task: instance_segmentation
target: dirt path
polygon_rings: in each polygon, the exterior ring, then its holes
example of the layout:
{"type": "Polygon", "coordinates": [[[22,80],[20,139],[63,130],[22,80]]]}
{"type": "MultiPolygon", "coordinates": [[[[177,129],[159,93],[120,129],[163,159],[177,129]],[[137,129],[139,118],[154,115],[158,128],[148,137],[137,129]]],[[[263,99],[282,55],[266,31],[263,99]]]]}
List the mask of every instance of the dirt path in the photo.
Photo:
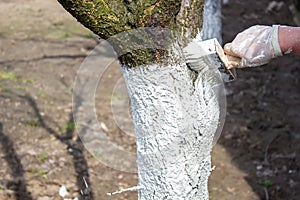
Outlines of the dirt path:
{"type": "MultiPolygon", "coordinates": [[[[62,185],[66,187],[69,193],[65,198],[97,199],[124,199],[129,200],[138,199],[135,191],[109,197],[105,193],[137,185],[137,176],[108,168],[86,151],[76,136],[72,116],[72,89],[76,73],[87,54],[98,44],[99,40],[63,10],[57,2],[52,0],[28,0],[25,5],[22,0],[1,0],[0,6],[0,199],[33,200],[63,199],[59,195],[59,189],[62,185]],[[88,183],[90,189],[85,188],[84,178],[88,183]],[[80,190],[84,191],[85,195],[81,197],[80,190]]],[[[220,200],[238,199],[247,200],[264,199],[267,193],[270,199],[294,200],[300,199],[299,186],[300,177],[299,140],[299,77],[300,58],[280,58],[264,68],[238,70],[239,78],[236,82],[228,84],[228,115],[223,134],[219,143],[215,148],[213,158],[216,169],[211,176],[210,187],[211,199],[220,200]]],[[[271,24],[275,23],[292,24],[287,1],[279,11],[266,13],[265,10],[271,1],[263,0],[256,3],[234,0],[230,0],[228,5],[224,5],[224,41],[230,41],[235,34],[255,23],[271,24]]],[[[120,71],[115,62],[104,81],[108,90],[98,90],[96,98],[97,100],[98,116],[103,118],[103,122],[108,129],[107,133],[113,141],[130,151],[134,151],[134,139],[124,135],[113,122],[113,118],[110,108],[111,94],[109,93],[120,76],[120,71]]]]}

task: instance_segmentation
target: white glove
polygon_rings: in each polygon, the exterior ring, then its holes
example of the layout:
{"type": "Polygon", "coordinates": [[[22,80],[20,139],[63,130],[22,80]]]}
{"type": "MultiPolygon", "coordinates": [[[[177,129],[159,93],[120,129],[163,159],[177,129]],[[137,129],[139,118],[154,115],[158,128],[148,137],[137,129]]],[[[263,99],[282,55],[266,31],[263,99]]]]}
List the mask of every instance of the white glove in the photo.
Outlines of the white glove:
{"type": "Polygon", "coordinates": [[[238,34],[234,40],[230,43],[229,43],[224,46],[224,50],[228,58],[229,62],[229,68],[238,67],[253,67],[263,65],[268,63],[272,59],[283,55],[278,41],[278,31],[279,25],[267,26],[255,25],[257,26],[253,26],[238,34]]]}

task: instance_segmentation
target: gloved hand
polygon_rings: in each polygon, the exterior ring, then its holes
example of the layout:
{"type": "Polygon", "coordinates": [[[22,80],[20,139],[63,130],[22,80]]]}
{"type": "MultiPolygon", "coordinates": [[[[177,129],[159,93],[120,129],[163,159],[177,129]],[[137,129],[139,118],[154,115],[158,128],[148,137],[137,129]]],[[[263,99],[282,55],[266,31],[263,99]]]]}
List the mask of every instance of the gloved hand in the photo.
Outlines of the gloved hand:
{"type": "Polygon", "coordinates": [[[224,50],[229,60],[229,64],[228,68],[232,68],[237,67],[241,68],[244,67],[253,67],[263,65],[268,63],[272,59],[282,55],[281,49],[278,40],[278,31],[279,25],[267,26],[255,25],[257,26],[253,26],[238,34],[234,40],[230,43],[229,43],[224,46],[224,50]]]}

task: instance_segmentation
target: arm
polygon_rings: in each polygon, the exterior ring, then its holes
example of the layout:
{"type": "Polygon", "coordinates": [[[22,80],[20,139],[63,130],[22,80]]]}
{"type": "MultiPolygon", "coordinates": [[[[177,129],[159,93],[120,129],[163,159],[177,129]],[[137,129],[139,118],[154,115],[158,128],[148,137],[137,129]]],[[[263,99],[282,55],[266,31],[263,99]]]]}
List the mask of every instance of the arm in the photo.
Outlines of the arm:
{"type": "Polygon", "coordinates": [[[263,26],[257,25],[251,27],[240,33],[236,37],[232,42],[225,45],[224,49],[229,61],[229,68],[240,67],[251,67],[260,66],[268,63],[271,59],[290,53],[296,55],[300,55],[300,27],[276,26],[278,25],[270,26],[263,26]]]}
{"type": "Polygon", "coordinates": [[[278,34],[278,38],[280,46],[281,49],[284,54],[289,53],[300,56],[300,27],[296,27],[280,26],[279,29],[278,34]]]}

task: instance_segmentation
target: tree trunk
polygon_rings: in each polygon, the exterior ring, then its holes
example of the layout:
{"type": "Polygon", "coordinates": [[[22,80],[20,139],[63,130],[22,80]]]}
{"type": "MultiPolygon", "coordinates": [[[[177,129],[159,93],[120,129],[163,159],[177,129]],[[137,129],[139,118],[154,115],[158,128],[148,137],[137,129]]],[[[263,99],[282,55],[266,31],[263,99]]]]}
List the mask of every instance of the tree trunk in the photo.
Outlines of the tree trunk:
{"type": "Polygon", "coordinates": [[[126,66],[122,66],[123,74],[126,81],[131,101],[133,117],[137,139],[137,157],[139,185],[142,189],[139,190],[139,200],[160,199],[193,200],[203,200],[208,199],[208,192],[207,183],[211,168],[211,159],[210,155],[212,148],[212,142],[217,126],[219,117],[218,102],[214,95],[212,88],[213,87],[207,75],[198,76],[195,82],[191,79],[190,71],[184,63],[166,66],[154,65],[150,65],[129,70],[126,66]]]}
{"type": "MultiPolygon", "coordinates": [[[[211,66],[204,66],[201,72],[192,71],[182,57],[181,52],[183,47],[196,38],[200,39],[200,32],[202,25],[202,13],[204,4],[203,0],[183,0],[181,3],[175,0],[162,1],[144,0],[135,1],[127,0],[118,0],[114,1],[102,0],[87,1],[83,0],[58,0],[68,11],[82,23],[101,37],[106,39],[118,33],[139,27],[166,27],[179,32],[178,37],[167,44],[163,50],[157,48],[165,38],[164,36],[147,37],[141,41],[155,43],[155,48],[149,49],[141,49],[129,52],[124,50],[129,43],[124,41],[123,37],[115,37],[109,40],[119,55],[121,67],[131,100],[132,112],[137,141],[137,156],[139,193],[139,200],[165,199],[176,200],[208,200],[208,191],[207,184],[211,169],[211,159],[210,154],[212,149],[214,135],[218,127],[220,112],[216,88],[222,87],[216,81],[212,80],[211,66]]],[[[137,35],[133,42],[142,40],[137,35]]]]}
{"type": "Polygon", "coordinates": [[[222,23],[221,14],[222,16],[221,10],[222,4],[222,0],[206,0],[205,2],[203,18],[203,37],[202,35],[203,40],[214,38],[218,38],[217,39],[221,45],[222,43],[222,23]]]}

